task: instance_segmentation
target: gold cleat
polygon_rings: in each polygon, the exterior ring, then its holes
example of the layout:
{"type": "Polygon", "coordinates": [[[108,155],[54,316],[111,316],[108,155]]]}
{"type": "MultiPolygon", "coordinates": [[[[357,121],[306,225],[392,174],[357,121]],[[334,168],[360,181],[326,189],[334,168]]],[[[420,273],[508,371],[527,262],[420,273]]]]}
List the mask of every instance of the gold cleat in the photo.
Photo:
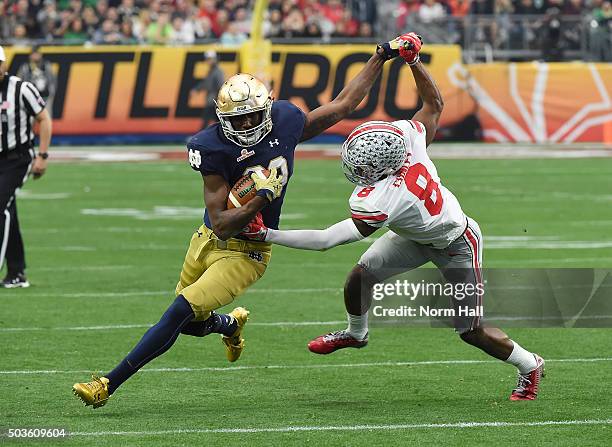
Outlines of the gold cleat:
{"type": "Polygon", "coordinates": [[[98,408],[105,405],[109,398],[108,387],[109,380],[105,377],[99,377],[92,373],[92,381],[85,383],[77,383],[73,385],[73,393],[83,401],[86,406],[92,405],[94,409],[98,408]]]}
{"type": "Polygon", "coordinates": [[[244,347],[244,340],[241,336],[241,333],[248,319],[249,311],[242,307],[238,307],[228,314],[235,318],[238,326],[235,332],[232,336],[222,336],[222,341],[226,348],[226,354],[229,361],[234,362],[238,360],[244,347]]]}

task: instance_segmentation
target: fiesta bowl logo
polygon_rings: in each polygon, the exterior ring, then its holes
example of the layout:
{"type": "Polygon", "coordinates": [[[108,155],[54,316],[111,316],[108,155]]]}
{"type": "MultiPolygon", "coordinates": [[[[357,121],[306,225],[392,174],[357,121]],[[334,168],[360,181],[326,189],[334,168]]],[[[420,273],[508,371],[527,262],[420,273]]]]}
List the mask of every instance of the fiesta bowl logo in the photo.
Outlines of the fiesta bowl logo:
{"type": "Polygon", "coordinates": [[[543,63],[498,64],[452,65],[448,70],[448,78],[453,85],[467,92],[477,104],[477,114],[482,124],[484,137],[489,141],[504,142],[569,143],[577,141],[612,141],[612,102],[609,95],[612,90],[612,68],[609,64],[565,63],[551,64],[543,63]]]}

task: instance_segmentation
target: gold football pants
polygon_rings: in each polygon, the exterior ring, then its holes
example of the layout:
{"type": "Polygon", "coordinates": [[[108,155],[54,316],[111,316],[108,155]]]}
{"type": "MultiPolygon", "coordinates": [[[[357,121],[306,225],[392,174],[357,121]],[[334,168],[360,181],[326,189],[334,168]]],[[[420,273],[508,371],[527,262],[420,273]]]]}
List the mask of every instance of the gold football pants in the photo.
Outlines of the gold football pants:
{"type": "Polygon", "coordinates": [[[251,242],[232,238],[227,241],[220,241],[209,228],[203,225],[193,234],[184,262],[176,290],[176,295],[183,295],[190,304],[195,314],[195,320],[205,320],[210,316],[210,312],[230,303],[247,288],[258,280],[264,273],[271,257],[271,244],[263,242],[251,242]]]}

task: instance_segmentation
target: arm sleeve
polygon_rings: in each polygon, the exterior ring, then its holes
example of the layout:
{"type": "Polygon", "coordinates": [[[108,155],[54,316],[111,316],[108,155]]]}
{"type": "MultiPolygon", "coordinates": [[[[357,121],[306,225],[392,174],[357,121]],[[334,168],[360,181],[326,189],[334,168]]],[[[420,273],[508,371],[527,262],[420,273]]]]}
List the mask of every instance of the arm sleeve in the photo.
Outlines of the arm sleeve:
{"type": "Polygon", "coordinates": [[[326,250],[334,247],[340,245],[357,241],[364,238],[355,225],[352,219],[346,219],[323,230],[277,230],[269,229],[266,237],[266,241],[292,248],[311,250],[326,250]]]}
{"type": "Polygon", "coordinates": [[[29,82],[24,82],[21,91],[21,95],[24,101],[24,104],[28,110],[32,115],[38,115],[44,108],[46,104],[44,100],[41,96],[37,89],[29,82]]]}

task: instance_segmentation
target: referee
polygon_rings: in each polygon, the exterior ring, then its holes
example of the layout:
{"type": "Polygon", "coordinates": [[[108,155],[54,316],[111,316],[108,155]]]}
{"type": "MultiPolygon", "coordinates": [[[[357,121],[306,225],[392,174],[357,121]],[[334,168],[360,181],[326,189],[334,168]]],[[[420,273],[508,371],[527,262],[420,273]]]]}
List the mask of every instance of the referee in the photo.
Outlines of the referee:
{"type": "Polygon", "coordinates": [[[45,102],[33,85],[5,72],[6,66],[6,57],[3,49],[0,45],[0,222],[0,271],[6,259],[7,270],[5,278],[0,283],[0,287],[9,288],[28,287],[29,283],[25,276],[25,254],[17,216],[16,193],[31,173],[35,180],[45,173],[47,166],[48,150],[51,137],[51,119],[45,107],[45,102]],[[39,123],[40,135],[39,153],[36,157],[34,153],[34,119],[39,123]]]}

